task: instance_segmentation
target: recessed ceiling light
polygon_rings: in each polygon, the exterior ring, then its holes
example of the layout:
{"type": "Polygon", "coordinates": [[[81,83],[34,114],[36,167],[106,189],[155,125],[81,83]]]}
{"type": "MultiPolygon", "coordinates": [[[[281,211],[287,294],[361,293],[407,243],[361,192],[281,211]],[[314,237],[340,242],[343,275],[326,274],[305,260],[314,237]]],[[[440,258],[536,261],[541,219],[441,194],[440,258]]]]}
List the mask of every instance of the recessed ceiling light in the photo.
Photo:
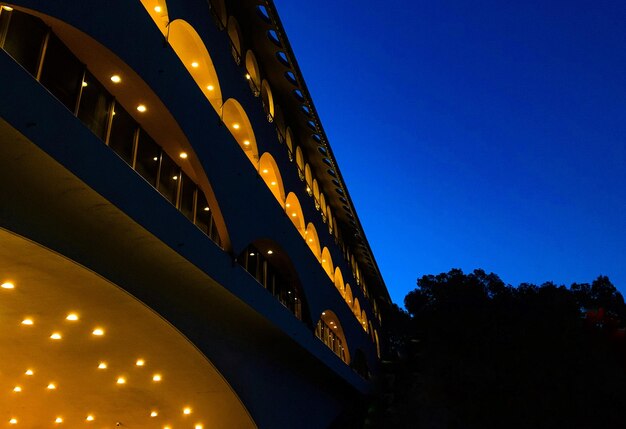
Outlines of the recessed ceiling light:
{"type": "Polygon", "coordinates": [[[273,254],[274,252],[272,250],[268,250],[267,253],[269,255],[273,254]]]}
{"type": "Polygon", "coordinates": [[[296,217],[297,215],[294,211],[292,214],[292,217],[296,217]]]}
{"type": "Polygon", "coordinates": [[[248,72],[245,76],[247,80],[250,80],[251,78],[251,76],[248,72]]]}
{"type": "Polygon", "coordinates": [[[199,63],[194,61],[194,62],[191,63],[191,65],[193,68],[197,68],[199,67],[199,63]]]}
{"type": "Polygon", "coordinates": [[[243,142],[245,146],[249,146],[250,145],[250,141],[248,140],[244,140],[244,142],[243,142]]]}
{"type": "Polygon", "coordinates": [[[15,392],[21,392],[22,390],[23,389],[19,386],[15,386],[13,390],[15,392]]]}
{"type": "Polygon", "coordinates": [[[236,123],[233,123],[232,127],[237,130],[238,129],[240,128],[240,124],[236,123]]]}
{"type": "Polygon", "coordinates": [[[62,417],[58,417],[55,419],[55,423],[61,423],[63,422],[63,418],[62,417]]]}
{"type": "Polygon", "coordinates": [[[142,112],[140,113],[146,112],[147,108],[144,104],[139,104],[136,109],[138,110],[136,111],[142,112]]]}
{"type": "Polygon", "coordinates": [[[35,372],[31,369],[27,369],[25,372],[25,375],[30,376],[32,376],[34,373],[35,372]]]}
{"type": "Polygon", "coordinates": [[[56,385],[53,383],[49,383],[47,387],[47,389],[52,390],[56,389],[56,385]]]}
{"type": "Polygon", "coordinates": [[[105,369],[107,368],[107,364],[104,362],[100,362],[98,366],[98,369],[105,369]]]}
{"type": "Polygon", "coordinates": [[[210,211],[210,209],[208,206],[203,209],[205,211],[210,211]]]}
{"type": "Polygon", "coordinates": [[[162,380],[162,376],[159,374],[154,374],[152,378],[154,380],[152,381],[157,381],[157,382],[162,380]]]}
{"type": "Polygon", "coordinates": [[[203,425],[201,424],[197,424],[193,427],[196,429],[203,429],[203,425]]]}
{"type": "Polygon", "coordinates": [[[14,285],[12,282],[5,282],[1,284],[0,287],[4,289],[14,289],[15,286],[14,285]]]}
{"type": "Polygon", "coordinates": [[[277,182],[273,181],[269,184],[272,186],[276,186],[277,182]]]}
{"type": "Polygon", "coordinates": [[[192,414],[191,413],[192,411],[190,407],[186,407],[183,409],[183,413],[186,415],[192,414]]]}
{"type": "Polygon", "coordinates": [[[26,319],[24,319],[21,323],[21,324],[26,325],[33,325],[34,323],[32,319],[28,318],[26,319]]]}
{"type": "Polygon", "coordinates": [[[213,91],[214,90],[214,86],[212,85],[208,85],[207,88],[209,91],[213,91]]]}
{"type": "Polygon", "coordinates": [[[57,340],[62,338],[61,334],[57,333],[52,333],[54,334],[51,334],[50,338],[56,340],[57,340]]]}
{"type": "Polygon", "coordinates": [[[104,334],[104,330],[100,328],[97,328],[92,331],[92,333],[93,335],[98,336],[103,336],[104,334]]]}
{"type": "Polygon", "coordinates": [[[116,381],[117,384],[124,384],[126,383],[126,379],[123,377],[118,377],[118,379],[116,381]]]}
{"type": "Polygon", "coordinates": [[[95,419],[96,418],[92,415],[88,415],[86,418],[86,421],[94,421],[95,419]]]}
{"type": "Polygon", "coordinates": [[[173,176],[172,178],[173,180],[177,180],[178,178],[178,176],[173,176]]]}
{"type": "Polygon", "coordinates": [[[17,424],[18,420],[15,418],[11,418],[9,421],[10,424],[17,424]]]}
{"type": "Polygon", "coordinates": [[[119,83],[121,82],[121,78],[120,76],[116,74],[111,76],[110,79],[113,83],[119,83]]]}
{"type": "Polygon", "coordinates": [[[87,87],[88,85],[89,84],[85,81],[82,82],[82,87],[87,87]]]}
{"type": "Polygon", "coordinates": [[[143,359],[138,359],[136,362],[136,366],[144,366],[145,362],[143,359]]]}
{"type": "Polygon", "coordinates": [[[71,313],[66,316],[66,320],[73,321],[77,321],[79,318],[77,314],[75,313],[71,313]]]}
{"type": "Polygon", "coordinates": [[[158,412],[157,411],[153,411],[150,413],[150,417],[154,417],[158,416],[158,412]]]}
{"type": "Polygon", "coordinates": [[[183,159],[187,159],[188,155],[186,152],[181,152],[179,155],[180,158],[183,159]]]}
{"type": "Polygon", "coordinates": [[[268,172],[268,169],[264,169],[261,171],[265,174],[269,173],[268,172]]]}
{"type": "Polygon", "coordinates": [[[290,207],[290,203],[286,203],[286,207],[289,208],[290,207]]]}
{"type": "Polygon", "coordinates": [[[155,6],[154,9],[154,11],[158,13],[162,12],[162,10],[161,6],[155,6]]]}

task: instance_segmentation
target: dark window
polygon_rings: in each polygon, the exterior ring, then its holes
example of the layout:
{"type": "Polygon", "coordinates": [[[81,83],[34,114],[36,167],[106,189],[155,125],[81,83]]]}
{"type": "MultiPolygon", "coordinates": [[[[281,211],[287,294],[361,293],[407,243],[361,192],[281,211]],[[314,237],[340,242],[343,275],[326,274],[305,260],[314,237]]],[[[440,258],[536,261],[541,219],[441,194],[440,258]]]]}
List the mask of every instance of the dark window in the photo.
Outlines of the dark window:
{"type": "Polygon", "coordinates": [[[135,168],[137,172],[147,180],[152,186],[156,187],[160,161],[161,157],[161,148],[141,129],[139,134],[135,168]]]}
{"type": "Polygon", "coordinates": [[[207,201],[205,196],[203,192],[199,190],[197,194],[196,214],[196,218],[195,222],[198,227],[209,236],[212,228],[212,215],[207,201]]]}
{"type": "Polygon", "coordinates": [[[138,126],[132,117],[120,106],[116,102],[113,112],[111,128],[108,143],[111,148],[123,159],[130,165],[132,166],[133,162],[133,154],[135,137],[138,126]]]}
{"type": "Polygon", "coordinates": [[[180,211],[191,221],[193,222],[194,218],[194,195],[196,188],[196,186],[186,174],[181,172],[181,186],[179,206],[180,211]]]}
{"type": "Polygon", "coordinates": [[[0,36],[6,28],[6,36],[4,41],[3,48],[19,63],[30,73],[34,76],[37,74],[42,47],[45,36],[48,30],[44,23],[39,19],[24,13],[14,10],[10,12],[3,10],[0,16],[0,36]]]}
{"type": "Polygon", "coordinates": [[[81,121],[99,137],[103,140],[106,138],[106,130],[112,98],[103,86],[87,71],[82,84],[82,90],[79,105],[78,116],[81,121]]]}
{"type": "Polygon", "coordinates": [[[75,112],[79,91],[81,87],[84,71],[84,67],[80,62],[62,42],[55,35],[51,33],[47,45],[40,80],[42,84],[66,106],[70,111],[75,112]]]}
{"type": "Polygon", "coordinates": [[[162,154],[160,173],[158,184],[158,189],[172,204],[176,205],[177,199],[177,192],[180,181],[180,168],[164,151],[162,154]]]}

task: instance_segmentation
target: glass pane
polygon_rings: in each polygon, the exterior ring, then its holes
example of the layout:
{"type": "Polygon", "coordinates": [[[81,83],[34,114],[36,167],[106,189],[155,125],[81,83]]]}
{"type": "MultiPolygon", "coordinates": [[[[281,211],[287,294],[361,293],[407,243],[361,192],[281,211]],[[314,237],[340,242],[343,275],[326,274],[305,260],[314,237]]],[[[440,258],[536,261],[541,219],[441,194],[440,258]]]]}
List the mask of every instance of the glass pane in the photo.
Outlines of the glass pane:
{"type": "Polygon", "coordinates": [[[106,129],[112,97],[100,83],[87,71],[82,84],[82,90],[78,113],[78,118],[100,138],[104,140],[106,136],[106,129]]]}
{"type": "Polygon", "coordinates": [[[210,209],[204,193],[198,189],[197,197],[196,214],[196,225],[205,233],[210,236],[210,229],[212,225],[212,217],[210,209]]]}
{"type": "Polygon", "coordinates": [[[41,83],[67,107],[70,111],[74,112],[76,107],[77,100],[83,77],[84,67],[76,57],[71,52],[54,34],[50,34],[42,68],[41,83]]]}
{"type": "Polygon", "coordinates": [[[162,157],[159,182],[158,183],[158,189],[172,204],[176,205],[178,185],[180,181],[180,168],[167,154],[163,152],[162,157]]]}
{"type": "Polygon", "coordinates": [[[3,48],[32,75],[36,75],[43,42],[46,34],[48,30],[44,23],[39,19],[24,13],[14,10],[10,12],[3,10],[1,15],[3,27],[9,18],[9,25],[3,48]]]}
{"type": "Polygon", "coordinates": [[[196,187],[195,183],[185,174],[181,172],[181,194],[180,198],[179,209],[189,220],[193,222],[194,208],[194,194],[196,187]]]}
{"type": "Polygon", "coordinates": [[[138,125],[128,113],[120,106],[116,104],[113,113],[111,129],[108,144],[116,153],[130,165],[132,166],[135,135],[138,125]]]}
{"type": "Polygon", "coordinates": [[[161,148],[142,130],[140,130],[137,150],[135,170],[147,180],[152,186],[156,187],[159,164],[161,157],[161,148]]]}

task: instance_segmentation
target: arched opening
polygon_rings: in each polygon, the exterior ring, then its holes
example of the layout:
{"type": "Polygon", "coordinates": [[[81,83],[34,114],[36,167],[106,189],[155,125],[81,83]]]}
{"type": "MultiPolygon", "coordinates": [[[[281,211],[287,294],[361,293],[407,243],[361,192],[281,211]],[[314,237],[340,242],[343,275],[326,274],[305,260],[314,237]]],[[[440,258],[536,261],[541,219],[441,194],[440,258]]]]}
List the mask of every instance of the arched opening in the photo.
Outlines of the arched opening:
{"type": "Polygon", "coordinates": [[[332,236],[333,232],[333,228],[334,228],[332,213],[331,208],[328,204],[327,206],[327,210],[328,224],[329,232],[332,236]]]}
{"type": "Polygon", "coordinates": [[[298,274],[293,263],[286,252],[271,240],[256,240],[245,248],[237,258],[237,262],[283,305],[293,313],[296,318],[305,322],[308,326],[312,326],[307,304],[298,274]]]}
{"type": "Polygon", "coordinates": [[[261,97],[262,103],[268,122],[273,122],[274,118],[274,102],[272,93],[271,89],[267,80],[263,80],[261,86],[261,97]]]}
{"type": "Polygon", "coordinates": [[[218,76],[209,53],[200,37],[192,26],[182,19],[176,19],[169,24],[169,35],[168,40],[171,46],[195,81],[197,85],[216,111],[219,112],[222,105],[222,95],[218,76]]]}
{"type": "Polygon", "coordinates": [[[284,208],[285,202],[285,193],[280,172],[274,159],[268,151],[261,156],[259,163],[259,172],[262,178],[282,207],[284,208]]]}
{"type": "Polygon", "coordinates": [[[244,109],[235,99],[231,98],[226,101],[222,107],[222,119],[228,129],[234,137],[246,155],[255,167],[258,167],[259,158],[256,140],[252,126],[244,109]]]}
{"type": "Polygon", "coordinates": [[[245,63],[247,74],[247,78],[254,96],[258,97],[260,93],[261,83],[260,70],[254,53],[249,49],[246,54],[245,63]]]}
{"type": "Polygon", "coordinates": [[[367,315],[364,309],[362,309],[360,320],[362,328],[367,332],[368,332],[368,328],[369,328],[367,315]]]}
{"type": "Polygon", "coordinates": [[[316,179],[313,179],[313,185],[312,187],[313,191],[313,195],[316,209],[319,210],[320,208],[320,196],[319,187],[318,183],[316,179]]]}
{"type": "Polygon", "coordinates": [[[301,206],[297,197],[292,191],[287,196],[285,204],[285,208],[287,215],[303,238],[306,238],[306,230],[304,217],[302,211],[301,206]]]}
{"type": "Polygon", "coordinates": [[[327,247],[324,247],[322,251],[321,258],[321,262],[322,266],[329,277],[332,281],[334,276],[333,273],[334,268],[333,267],[333,263],[332,258],[329,251],[327,247]]]}
{"type": "Polygon", "coordinates": [[[319,202],[321,210],[323,220],[325,223],[327,219],[327,215],[326,213],[327,207],[324,194],[322,192],[320,195],[320,200],[319,202]]]}
{"type": "Polygon", "coordinates": [[[236,20],[232,15],[228,19],[227,31],[231,42],[231,51],[236,63],[239,65],[241,64],[241,57],[242,47],[241,32],[238,24],[236,20]]]}
{"type": "Polygon", "coordinates": [[[225,5],[223,0],[210,0],[209,3],[212,11],[217,20],[221,27],[221,28],[225,28],[227,23],[227,13],[225,5]]]}
{"type": "Polygon", "coordinates": [[[376,348],[377,355],[380,360],[381,356],[380,346],[378,333],[375,329],[374,331],[376,348]]]}
{"type": "Polygon", "coordinates": [[[345,297],[345,292],[343,276],[342,275],[341,270],[338,266],[335,270],[334,277],[334,282],[335,286],[343,297],[345,297]]]}
{"type": "Polygon", "coordinates": [[[290,127],[286,127],[285,135],[285,139],[289,157],[290,161],[293,161],[294,153],[294,141],[293,134],[290,127]]]}
{"type": "Polygon", "coordinates": [[[305,179],[304,170],[305,169],[304,162],[304,157],[301,148],[298,146],[296,146],[295,154],[296,160],[296,165],[298,170],[298,174],[300,179],[303,180],[305,179]]]}
{"type": "Polygon", "coordinates": [[[319,262],[321,258],[321,254],[319,238],[313,223],[309,223],[306,228],[305,237],[307,244],[319,262]]]}
{"type": "Polygon", "coordinates": [[[167,36],[167,28],[169,20],[167,5],[165,0],[142,0],[140,1],[164,36],[167,36]]]}
{"type": "Polygon", "coordinates": [[[358,298],[356,298],[355,296],[353,305],[352,307],[353,313],[359,322],[360,322],[361,313],[361,309],[360,304],[358,298]]]}
{"type": "Polygon", "coordinates": [[[351,309],[352,307],[353,296],[352,291],[350,285],[347,283],[346,282],[345,289],[345,294],[344,299],[351,309]]]}
{"type": "Polygon", "coordinates": [[[334,312],[330,310],[325,310],[318,321],[315,332],[316,336],[344,362],[350,364],[350,355],[345,335],[338,318],[334,312]]]}
{"type": "Polygon", "coordinates": [[[306,163],[305,166],[304,171],[306,186],[306,191],[310,197],[312,194],[312,174],[311,169],[308,163],[306,163]]]}

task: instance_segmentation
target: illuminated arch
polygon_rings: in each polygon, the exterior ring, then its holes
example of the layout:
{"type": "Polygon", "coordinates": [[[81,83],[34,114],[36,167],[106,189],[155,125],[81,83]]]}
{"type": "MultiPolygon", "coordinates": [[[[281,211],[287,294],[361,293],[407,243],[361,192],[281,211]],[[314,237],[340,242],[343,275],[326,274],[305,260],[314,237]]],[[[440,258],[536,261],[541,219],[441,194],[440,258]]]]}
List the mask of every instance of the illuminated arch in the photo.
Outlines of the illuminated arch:
{"type": "Polygon", "coordinates": [[[378,333],[374,328],[375,339],[376,349],[378,358],[380,359],[381,357],[380,346],[378,333]]]}
{"type": "Polygon", "coordinates": [[[342,326],[336,314],[330,310],[326,310],[322,312],[316,327],[316,336],[321,340],[340,358],[345,362],[349,364],[351,360],[347,341],[342,326]]]}
{"type": "Polygon", "coordinates": [[[255,167],[258,167],[259,158],[255,135],[252,126],[244,109],[235,99],[231,98],[226,101],[222,107],[222,119],[226,126],[255,167]]]}
{"type": "Polygon", "coordinates": [[[305,238],[307,244],[313,253],[320,262],[321,259],[321,251],[319,239],[317,232],[314,225],[310,222],[306,227],[305,238]]]}
{"type": "Polygon", "coordinates": [[[361,326],[367,333],[368,331],[368,326],[369,328],[367,315],[364,309],[363,309],[361,313],[360,322],[361,322],[361,326]]]}
{"type": "Polygon", "coordinates": [[[230,16],[228,19],[227,31],[231,42],[232,55],[238,65],[241,64],[242,43],[241,36],[241,31],[239,25],[234,17],[230,16]]]}
{"type": "Polygon", "coordinates": [[[333,229],[336,240],[339,240],[340,238],[340,233],[339,228],[335,217],[333,220],[333,229]]]}
{"type": "Polygon", "coordinates": [[[295,154],[296,160],[296,164],[298,169],[298,173],[301,180],[305,180],[304,172],[305,168],[304,161],[304,157],[302,151],[302,149],[298,146],[296,146],[295,154]]]}
{"type": "Polygon", "coordinates": [[[305,222],[301,206],[297,197],[293,192],[290,192],[286,198],[285,207],[286,212],[289,218],[303,238],[306,238],[306,231],[305,222]]]}
{"type": "Polygon", "coordinates": [[[168,10],[167,5],[165,0],[141,0],[142,4],[149,14],[163,35],[167,36],[167,28],[169,21],[168,10]]]}
{"type": "Polygon", "coordinates": [[[286,127],[285,135],[286,143],[289,153],[289,159],[293,161],[294,151],[294,141],[293,134],[290,127],[286,127]]]}
{"type": "Polygon", "coordinates": [[[345,289],[345,294],[344,299],[351,309],[352,307],[353,296],[352,291],[350,285],[347,283],[346,282],[345,289]]]}
{"type": "Polygon", "coordinates": [[[306,190],[310,197],[312,194],[312,176],[311,169],[308,163],[306,163],[304,169],[304,173],[306,185],[306,190]]]}
{"type": "Polygon", "coordinates": [[[227,21],[227,13],[225,5],[223,0],[210,0],[210,5],[215,14],[216,17],[219,23],[221,24],[222,28],[226,27],[227,21]]]}
{"type": "Polygon", "coordinates": [[[333,220],[331,208],[328,204],[327,207],[327,211],[328,225],[329,231],[332,235],[333,231],[333,220]]]}
{"type": "Polygon", "coordinates": [[[320,195],[319,191],[319,187],[318,183],[316,179],[313,179],[313,183],[312,190],[316,209],[319,210],[320,208],[320,204],[319,199],[320,195]]]}
{"type": "Polygon", "coordinates": [[[341,271],[342,270],[338,267],[335,268],[334,277],[334,282],[335,286],[339,291],[344,298],[345,296],[345,290],[343,277],[341,271]]]}
{"type": "Polygon", "coordinates": [[[261,84],[261,98],[264,109],[267,117],[268,122],[273,122],[274,118],[275,111],[274,106],[274,101],[271,89],[269,83],[264,79],[261,84]]]}
{"type": "Polygon", "coordinates": [[[369,328],[368,333],[370,334],[372,341],[373,342],[375,343],[374,329],[372,324],[371,319],[368,323],[369,328]]]}
{"type": "Polygon", "coordinates": [[[333,281],[334,277],[333,271],[334,271],[332,258],[330,253],[327,247],[322,248],[321,261],[322,266],[327,274],[330,278],[333,281]]]}
{"type": "Polygon", "coordinates": [[[325,197],[323,193],[320,193],[320,198],[319,202],[323,219],[325,222],[327,219],[327,207],[325,197]]]}
{"type": "Polygon", "coordinates": [[[260,70],[256,58],[254,54],[250,49],[246,53],[245,61],[245,65],[247,73],[248,74],[252,90],[254,95],[257,96],[260,94],[261,85],[261,81],[260,70]]]}
{"type": "Polygon", "coordinates": [[[354,300],[352,308],[353,312],[353,313],[360,322],[361,313],[361,309],[360,304],[358,298],[355,297],[354,300]]]}
{"type": "Polygon", "coordinates": [[[266,152],[261,157],[259,161],[259,172],[262,178],[282,207],[285,208],[285,193],[280,172],[274,159],[270,153],[266,152]]]}
{"type": "Polygon", "coordinates": [[[168,41],[171,46],[195,81],[198,86],[215,110],[219,113],[222,103],[222,95],[218,76],[209,53],[200,37],[192,26],[182,19],[176,19],[169,24],[169,34],[168,41]]]}

